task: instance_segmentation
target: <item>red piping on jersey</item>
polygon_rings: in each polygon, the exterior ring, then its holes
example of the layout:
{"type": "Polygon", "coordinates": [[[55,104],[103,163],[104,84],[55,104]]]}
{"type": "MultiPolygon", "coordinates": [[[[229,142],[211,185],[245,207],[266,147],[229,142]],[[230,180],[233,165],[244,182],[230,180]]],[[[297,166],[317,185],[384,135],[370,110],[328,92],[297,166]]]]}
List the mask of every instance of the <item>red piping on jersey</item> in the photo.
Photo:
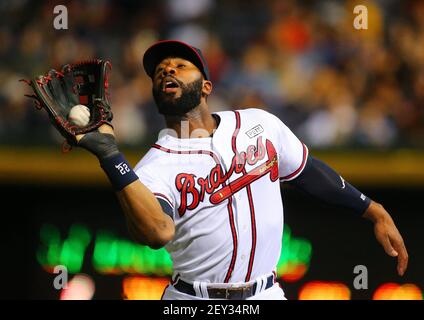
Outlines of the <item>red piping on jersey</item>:
{"type": "MultiPolygon", "coordinates": [[[[246,274],[245,281],[246,282],[250,281],[250,278],[252,270],[255,255],[256,245],[256,237],[257,239],[256,229],[255,212],[251,190],[250,183],[246,187],[249,204],[251,220],[252,244],[249,260],[248,269],[246,274]]],[[[240,113],[235,110],[236,124],[236,128],[233,135],[232,140],[232,146],[234,154],[237,154],[236,143],[236,139],[238,134],[240,130],[241,124],[240,113]]],[[[247,175],[246,170],[244,166],[242,172],[245,177],[247,175]]]]}
{"type": "Polygon", "coordinates": [[[211,151],[203,150],[190,150],[186,151],[176,150],[172,150],[168,148],[163,147],[157,144],[153,144],[152,147],[168,153],[181,154],[203,154],[211,156],[217,164],[219,164],[219,160],[217,156],[211,151]]]}
{"type": "MultiPolygon", "coordinates": [[[[234,223],[234,217],[232,207],[232,199],[231,196],[228,200],[227,208],[228,210],[231,230],[233,243],[233,252],[232,257],[228,271],[224,281],[226,283],[228,282],[235,264],[237,249],[238,245],[237,240],[237,236],[234,223]]],[[[174,150],[167,148],[165,148],[155,143],[152,147],[157,149],[168,153],[181,154],[204,154],[212,157],[216,164],[220,164],[219,159],[214,152],[210,151],[202,150],[192,150],[186,151],[174,150]]],[[[226,187],[226,183],[224,181],[221,186],[226,187]]]]}
{"type": "Polygon", "coordinates": [[[298,174],[298,173],[302,171],[305,166],[306,163],[307,149],[305,145],[305,144],[302,143],[303,151],[303,157],[302,162],[298,169],[296,170],[292,173],[286,176],[282,177],[280,177],[280,180],[286,180],[292,178],[298,174]]]}
{"type": "Polygon", "coordinates": [[[153,192],[154,195],[163,198],[163,200],[167,201],[169,205],[173,208],[174,207],[168,197],[167,197],[163,194],[161,193],[153,192]]]}
{"type": "Polygon", "coordinates": [[[256,237],[257,239],[256,229],[255,212],[251,190],[250,186],[251,185],[247,186],[247,192],[249,203],[250,210],[251,214],[252,237],[252,246],[249,261],[248,271],[245,278],[245,282],[251,281],[250,280],[250,278],[254,260],[256,247],[256,237]]]}

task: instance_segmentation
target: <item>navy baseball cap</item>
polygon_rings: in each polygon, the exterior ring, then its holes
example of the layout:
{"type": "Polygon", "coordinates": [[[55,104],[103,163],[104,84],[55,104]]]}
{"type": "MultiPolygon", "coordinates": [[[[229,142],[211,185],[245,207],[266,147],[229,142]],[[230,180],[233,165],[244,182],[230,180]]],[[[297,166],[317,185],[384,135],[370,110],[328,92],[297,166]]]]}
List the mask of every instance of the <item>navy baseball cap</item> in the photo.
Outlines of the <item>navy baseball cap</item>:
{"type": "Polygon", "coordinates": [[[158,64],[165,58],[170,56],[183,58],[193,63],[202,73],[206,80],[209,80],[209,72],[207,64],[205,59],[202,54],[201,50],[186,43],[180,41],[174,40],[163,40],[157,42],[147,49],[143,57],[143,66],[148,76],[153,79],[155,69],[158,64]]]}

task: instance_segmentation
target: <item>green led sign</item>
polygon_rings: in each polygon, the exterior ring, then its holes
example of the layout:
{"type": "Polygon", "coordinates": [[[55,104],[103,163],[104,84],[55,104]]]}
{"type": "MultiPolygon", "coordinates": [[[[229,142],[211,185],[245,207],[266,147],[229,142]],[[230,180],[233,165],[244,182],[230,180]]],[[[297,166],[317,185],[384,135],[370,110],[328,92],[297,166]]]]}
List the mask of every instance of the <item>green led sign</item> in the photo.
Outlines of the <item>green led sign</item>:
{"type": "Polygon", "coordinates": [[[37,259],[41,265],[45,266],[48,268],[53,268],[57,265],[65,265],[70,273],[76,273],[80,272],[83,263],[85,250],[91,241],[91,235],[87,228],[81,225],[73,224],[70,229],[67,238],[62,241],[60,234],[57,228],[51,225],[43,225],[40,231],[41,246],[37,253],[37,259]]]}
{"type": "Polygon", "coordinates": [[[283,280],[290,281],[296,281],[302,278],[309,268],[310,261],[312,253],[312,245],[308,240],[300,238],[296,238],[292,237],[291,230],[289,226],[285,224],[284,231],[281,254],[279,261],[277,265],[277,274],[281,276],[283,280]]]}
{"type": "Polygon", "coordinates": [[[307,240],[300,238],[293,238],[291,234],[291,230],[289,226],[285,225],[284,230],[284,234],[282,244],[282,252],[277,267],[279,268],[289,263],[309,265],[310,260],[312,252],[312,247],[311,243],[307,240]]]}
{"type": "MultiPolygon", "coordinates": [[[[94,250],[92,256],[92,263],[96,271],[102,274],[138,274],[164,276],[170,276],[172,272],[172,263],[170,256],[164,248],[154,250],[126,239],[117,238],[110,232],[102,230],[98,231],[95,238],[85,226],[75,224],[71,226],[67,238],[63,239],[58,229],[54,226],[45,224],[41,229],[40,234],[41,245],[37,253],[37,260],[49,273],[57,265],[65,265],[70,273],[80,273],[88,245],[94,239],[94,250]]],[[[312,251],[312,247],[309,241],[292,237],[290,228],[285,224],[284,234],[282,242],[282,253],[276,270],[279,275],[290,274],[291,280],[296,280],[302,277],[308,269],[312,251]]]]}
{"type": "Polygon", "coordinates": [[[157,250],[150,249],[149,247],[136,244],[128,240],[118,239],[108,232],[102,231],[97,234],[93,257],[93,264],[96,270],[101,273],[124,273],[153,274],[163,276],[172,274],[172,262],[168,253],[164,248],[157,250]]]}

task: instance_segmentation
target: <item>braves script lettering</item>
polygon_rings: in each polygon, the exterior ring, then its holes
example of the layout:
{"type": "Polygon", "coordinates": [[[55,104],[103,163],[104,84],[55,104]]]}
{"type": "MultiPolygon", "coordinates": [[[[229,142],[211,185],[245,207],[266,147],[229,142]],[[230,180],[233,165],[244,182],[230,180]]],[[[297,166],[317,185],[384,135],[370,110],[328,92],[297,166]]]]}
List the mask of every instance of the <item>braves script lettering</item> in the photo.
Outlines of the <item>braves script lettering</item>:
{"type": "Polygon", "coordinates": [[[213,204],[217,204],[227,199],[231,196],[256,180],[269,173],[271,181],[278,180],[278,169],[277,154],[273,145],[268,139],[265,142],[265,147],[262,141],[262,137],[259,137],[256,142],[256,146],[250,144],[246,151],[234,154],[229,170],[225,174],[221,164],[216,164],[205,178],[201,177],[196,178],[195,174],[181,173],[176,176],[175,185],[181,196],[180,206],[178,210],[180,216],[183,216],[186,210],[191,210],[197,207],[200,202],[204,201],[205,194],[210,195],[209,201],[213,204]],[[233,173],[239,174],[243,172],[247,163],[252,166],[265,158],[267,154],[267,160],[250,171],[245,173],[227,185],[226,183],[233,173]],[[188,197],[189,193],[192,197],[191,203],[188,203],[188,197]]]}

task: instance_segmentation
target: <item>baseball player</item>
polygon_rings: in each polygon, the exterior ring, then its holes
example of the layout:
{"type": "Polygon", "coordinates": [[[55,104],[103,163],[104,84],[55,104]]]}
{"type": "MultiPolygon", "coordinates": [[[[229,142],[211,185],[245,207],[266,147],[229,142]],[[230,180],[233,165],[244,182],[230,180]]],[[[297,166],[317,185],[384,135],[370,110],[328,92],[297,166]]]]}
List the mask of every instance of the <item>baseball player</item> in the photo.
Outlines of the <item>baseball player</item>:
{"type": "Polygon", "coordinates": [[[325,164],[310,155],[307,146],[300,141],[280,119],[261,109],[251,109],[210,113],[207,100],[213,89],[206,62],[200,50],[184,42],[166,40],[153,44],[144,54],[143,65],[147,74],[152,80],[152,93],[159,112],[164,116],[168,128],[133,170],[122,153],[118,150],[111,127],[105,124],[97,131],[79,136],[79,145],[95,154],[116,191],[127,220],[130,232],[137,241],[153,248],[165,247],[173,261],[173,276],[163,295],[164,299],[285,299],[284,292],[276,280],[276,267],[281,250],[284,220],[280,186],[281,182],[289,183],[326,202],[349,209],[374,223],[375,235],[388,254],[398,259],[397,271],[402,276],[407,268],[408,256],[401,236],[388,212],[379,204],[373,201],[356,189],[325,164]]]}

